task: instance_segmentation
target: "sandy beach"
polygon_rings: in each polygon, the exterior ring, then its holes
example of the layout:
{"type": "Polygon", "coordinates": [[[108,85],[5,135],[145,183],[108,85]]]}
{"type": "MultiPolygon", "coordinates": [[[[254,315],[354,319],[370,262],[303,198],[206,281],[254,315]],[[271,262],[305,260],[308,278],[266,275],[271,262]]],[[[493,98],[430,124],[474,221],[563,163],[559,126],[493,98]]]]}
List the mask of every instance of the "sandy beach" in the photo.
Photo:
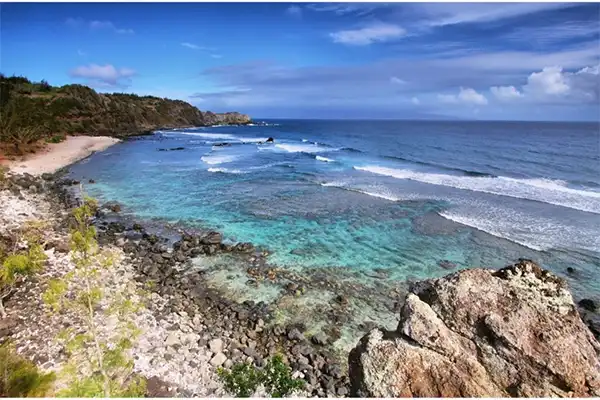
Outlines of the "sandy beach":
{"type": "Polygon", "coordinates": [[[10,162],[8,165],[11,170],[16,173],[28,173],[32,175],[40,175],[44,173],[52,173],[59,169],[86,157],[96,151],[101,151],[120,141],[119,139],[102,136],[93,137],[87,136],[68,136],[63,142],[55,144],[48,144],[47,148],[42,151],[27,157],[27,159],[10,162]]]}

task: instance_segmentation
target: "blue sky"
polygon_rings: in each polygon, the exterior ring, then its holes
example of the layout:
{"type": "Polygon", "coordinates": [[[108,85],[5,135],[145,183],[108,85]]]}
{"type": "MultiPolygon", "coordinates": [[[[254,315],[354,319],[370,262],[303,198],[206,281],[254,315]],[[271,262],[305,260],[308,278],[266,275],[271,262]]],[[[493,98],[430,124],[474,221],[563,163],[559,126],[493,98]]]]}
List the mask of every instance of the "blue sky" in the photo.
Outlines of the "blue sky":
{"type": "Polygon", "coordinates": [[[600,120],[600,4],[588,3],[272,3],[100,3],[20,4],[2,3],[0,7],[0,69],[3,73],[24,75],[34,80],[47,79],[51,84],[84,83],[104,92],[120,91],[182,99],[204,110],[245,112],[255,117],[322,118],[452,118],[510,120],[600,120]]]}

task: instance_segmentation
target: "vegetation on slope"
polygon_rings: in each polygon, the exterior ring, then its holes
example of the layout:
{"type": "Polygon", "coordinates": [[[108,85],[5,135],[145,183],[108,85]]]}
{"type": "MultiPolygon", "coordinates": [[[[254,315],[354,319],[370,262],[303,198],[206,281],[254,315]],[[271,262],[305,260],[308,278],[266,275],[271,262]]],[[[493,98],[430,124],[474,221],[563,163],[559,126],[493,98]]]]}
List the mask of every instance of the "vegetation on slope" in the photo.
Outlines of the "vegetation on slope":
{"type": "Polygon", "coordinates": [[[122,93],[102,94],[84,85],[72,84],[59,87],[52,86],[45,81],[33,82],[24,77],[17,76],[7,77],[0,73],[0,143],[5,153],[20,155],[30,151],[34,151],[44,142],[59,142],[65,135],[118,136],[135,135],[162,128],[211,125],[219,123],[242,124],[251,121],[248,116],[237,113],[214,114],[209,112],[203,113],[197,108],[183,101],[156,97],[122,93]]]}

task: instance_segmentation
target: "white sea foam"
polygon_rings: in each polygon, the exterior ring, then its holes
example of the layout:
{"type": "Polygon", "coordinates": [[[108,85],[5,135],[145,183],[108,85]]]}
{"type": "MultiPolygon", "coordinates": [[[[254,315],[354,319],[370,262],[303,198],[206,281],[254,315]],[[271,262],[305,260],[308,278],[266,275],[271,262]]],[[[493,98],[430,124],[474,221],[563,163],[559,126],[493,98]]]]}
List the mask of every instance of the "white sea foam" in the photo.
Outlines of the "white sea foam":
{"type": "Polygon", "coordinates": [[[564,182],[544,179],[519,179],[504,177],[474,177],[442,174],[421,172],[407,169],[397,169],[373,165],[354,166],[354,169],[397,178],[417,181],[430,184],[446,186],[461,189],[532,200],[594,213],[600,214],[600,193],[570,188],[566,186],[564,182]]]}
{"type": "Polygon", "coordinates": [[[326,162],[335,162],[335,160],[328,158],[320,156],[317,155],[315,158],[316,160],[326,162]]]}
{"type": "Polygon", "coordinates": [[[217,168],[209,168],[208,171],[211,172],[229,173],[234,174],[245,174],[250,173],[254,171],[260,170],[267,169],[274,166],[281,165],[285,164],[285,162],[276,162],[258,166],[249,167],[245,170],[239,169],[217,168]]]}
{"type": "Polygon", "coordinates": [[[223,155],[215,154],[213,155],[206,155],[201,157],[202,161],[207,164],[214,165],[231,162],[239,158],[235,155],[223,155]]]}
{"type": "Polygon", "coordinates": [[[237,169],[217,168],[208,168],[208,172],[221,173],[242,174],[248,173],[250,171],[244,171],[237,169]]]}
{"type": "Polygon", "coordinates": [[[554,248],[572,249],[581,248],[596,252],[600,252],[600,238],[593,226],[584,226],[580,223],[570,223],[560,220],[518,211],[512,208],[492,206],[487,202],[465,202],[467,203],[439,213],[443,217],[453,221],[519,244],[537,251],[544,251],[554,248]]]}
{"type": "Polygon", "coordinates": [[[275,147],[286,151],[291,153],[295,153],[302,152],[307,153],[330,152],[340,150],[333,148],[325,147],[314,144],[306,145],[308,144],[276,144],[275,147]]]}
{"type": "Polygon", "coordinates": [[[302,142],[306,142],[305,143],[309,141],[306,139],[302,139],[302,142]]]}
{"type": "Polygon", "coordinates": [[[217,133],[205,132],[195,132],[181,131],[176,132],[160,132],[164,134],[169,134],[169,133],[177,135],[183,135],[200,137],[208,139],[218,139],[233,140],[238,139],[234,135],[228,134],[217,133]]]}

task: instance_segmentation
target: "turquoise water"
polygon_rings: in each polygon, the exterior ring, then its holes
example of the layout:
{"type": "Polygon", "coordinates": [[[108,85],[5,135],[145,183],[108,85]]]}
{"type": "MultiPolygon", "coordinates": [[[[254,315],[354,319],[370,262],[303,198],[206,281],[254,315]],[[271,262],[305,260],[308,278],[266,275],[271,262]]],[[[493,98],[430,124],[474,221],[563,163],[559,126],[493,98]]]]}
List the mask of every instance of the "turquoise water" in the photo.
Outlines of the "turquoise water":
{"type": "Polygon", "coordinates": [[[445,259],[460,268],[479,266],[502,267],[522,257],[531,258],[568,279],[575,292],[582,294],[600,294],[600,158],[598,154],[598,125],[589,124],[494,123],[369,121],[269,121],[267,126],[217,127],[161,132],[137,140],[120,143],[72,167],[72,176],[96,179],[96,184],[85,186],[90,195],[123,203],[125,212],[141,218],[195,224],[220,230],[231,241],[249,241],[270,251],[269,262],[291,269],[344,267],[358,271],[389,269],[393,280],[419,279],[444,275],[449,271],[439,265],[445,259]],[[576,267],[577,277],[566,274],[566,267],[576,267]],[[268,137],[274,137],[275,144],[259,144],[268,137]],[[183,146],[182,151],[158,151],[183,146]]]}

